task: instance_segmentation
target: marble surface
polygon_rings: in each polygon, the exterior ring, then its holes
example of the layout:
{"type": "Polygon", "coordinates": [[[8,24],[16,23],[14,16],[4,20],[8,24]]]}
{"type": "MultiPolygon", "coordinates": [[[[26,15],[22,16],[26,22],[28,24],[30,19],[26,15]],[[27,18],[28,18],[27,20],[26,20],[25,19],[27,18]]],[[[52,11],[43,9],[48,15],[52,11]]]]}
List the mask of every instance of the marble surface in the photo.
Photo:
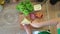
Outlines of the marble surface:
{"type": "Polygon", "coordinates": [[[0,12],[0,34],[25,34],[26,32],[20,29],[20,26],[18,22],[18,13],[16,9],[16,5],[18,4],[9,4],[5,6],[3,10],[3,11],[0,12]]]}

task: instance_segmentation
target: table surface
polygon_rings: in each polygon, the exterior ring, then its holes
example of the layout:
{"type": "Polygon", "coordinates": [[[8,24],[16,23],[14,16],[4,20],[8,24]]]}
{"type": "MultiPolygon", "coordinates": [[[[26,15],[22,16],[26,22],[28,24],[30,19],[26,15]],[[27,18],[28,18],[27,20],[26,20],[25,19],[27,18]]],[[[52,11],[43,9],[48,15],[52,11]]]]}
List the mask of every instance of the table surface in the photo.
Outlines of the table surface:
{"type": "MultiPolygon", "coordinates": [[[[11,11],[9,10],[16,12],[17,13],[16,9],[15,8],[16,4],[11,4],[9,5],[8,3],[8,5],[4,7],[4,9],[0,14],[0,34],[26,34],[26,32],[25,31],[20,29],[20,25],[17,21],[17,23],[10,23],[6,22],[3,16],[5,15],[3,13],[7,11],[11,11]]],[[[55,11],[57,11],[59,7],[55,9],[57,10],[55,11]]],[[[51,8],[50,10],[52,10],[51,8]]],[[[57,5],[58,7],[58,4],[57,5]]],[[[59,3],[59,5],[60,5],[60,4],[59,3]]],[[[59,9],[59,11],[60,11],[60,10],[59,9]]],[[[59,24],[59,26],[60,26],[60,25],[59,24]]]]}

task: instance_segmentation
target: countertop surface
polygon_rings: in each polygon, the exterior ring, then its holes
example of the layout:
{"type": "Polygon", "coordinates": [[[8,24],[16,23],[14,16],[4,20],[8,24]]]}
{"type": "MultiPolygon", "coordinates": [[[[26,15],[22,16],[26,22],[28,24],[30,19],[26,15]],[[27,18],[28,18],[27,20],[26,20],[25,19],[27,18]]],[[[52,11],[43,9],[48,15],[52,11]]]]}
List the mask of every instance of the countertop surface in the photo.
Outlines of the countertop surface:
{"type": "Polygon", "coordinates": [[[16,5],[18,4],[7,4],[9,5],[5,5],[4,8],[0,13],[0,34],[23,34],[27,33],[26,32],[20,29],[20,26],[17,20],[18,20],[18,12],[16,10],[16,5]],[[25,33],[24,33],[24,32],[25,32],[25,33]]]}
{"type": "MultiPolygon", "coordinates": [[[[20,26],[18,22],[18,13],[15,7],[16,7],[17,4],[9,4],[5,6],[3,10],[3,11],[0,12],[0,34],[26,34],[26,32],[25,31],[20,29],[20,26]]],[[[60,4],[59,3],[59,5],[60,5],[60,4]]],[[[60,28],[60,25],[59,26],[60,28]]]]}

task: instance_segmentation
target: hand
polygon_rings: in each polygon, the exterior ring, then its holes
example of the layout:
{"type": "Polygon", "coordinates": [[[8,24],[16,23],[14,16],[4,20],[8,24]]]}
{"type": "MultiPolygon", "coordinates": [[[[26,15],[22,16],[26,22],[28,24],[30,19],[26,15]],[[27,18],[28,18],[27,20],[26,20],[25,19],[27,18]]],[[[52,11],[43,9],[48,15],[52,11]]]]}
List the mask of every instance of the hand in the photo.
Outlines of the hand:
{"type": "Polygon", "coordinates": [[[45,26],[50,26],[57,25],[59,23],[57,21],[53,19],[54,20],[52,20],[41,22],[39,20],[35,20],[31,22],[33,23],[30,23],[30,25],[36,28],[39,28],[45,26]]]}
{"type": "Polygon", "coordinates": [[[24,16],[23,15],[19,15],[18,20],[18,21],[20,24],[20,28],[23,29],[24,29],[23,24],[22,26],[21,22],[24,18],[24,16]]]}
{"type": "Polygon", "coordinates": [[[36,19],[33,21],[31,22],[33,23],[30,23],[31,26],[36,28],[43,27],[44,23],[40,22],[40,20],[36,19]]]}

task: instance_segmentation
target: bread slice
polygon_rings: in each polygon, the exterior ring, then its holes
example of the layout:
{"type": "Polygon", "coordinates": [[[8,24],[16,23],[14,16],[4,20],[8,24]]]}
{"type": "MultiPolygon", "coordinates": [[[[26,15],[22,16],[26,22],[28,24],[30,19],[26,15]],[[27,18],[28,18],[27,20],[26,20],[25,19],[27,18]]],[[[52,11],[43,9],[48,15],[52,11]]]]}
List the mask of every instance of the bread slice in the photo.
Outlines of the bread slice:
{"type": "Polygon", "coordinates": [[[32,22],[27,19],[25,17],[24,20],[20,23],[23,24],[30,24],[32,22]]]}

